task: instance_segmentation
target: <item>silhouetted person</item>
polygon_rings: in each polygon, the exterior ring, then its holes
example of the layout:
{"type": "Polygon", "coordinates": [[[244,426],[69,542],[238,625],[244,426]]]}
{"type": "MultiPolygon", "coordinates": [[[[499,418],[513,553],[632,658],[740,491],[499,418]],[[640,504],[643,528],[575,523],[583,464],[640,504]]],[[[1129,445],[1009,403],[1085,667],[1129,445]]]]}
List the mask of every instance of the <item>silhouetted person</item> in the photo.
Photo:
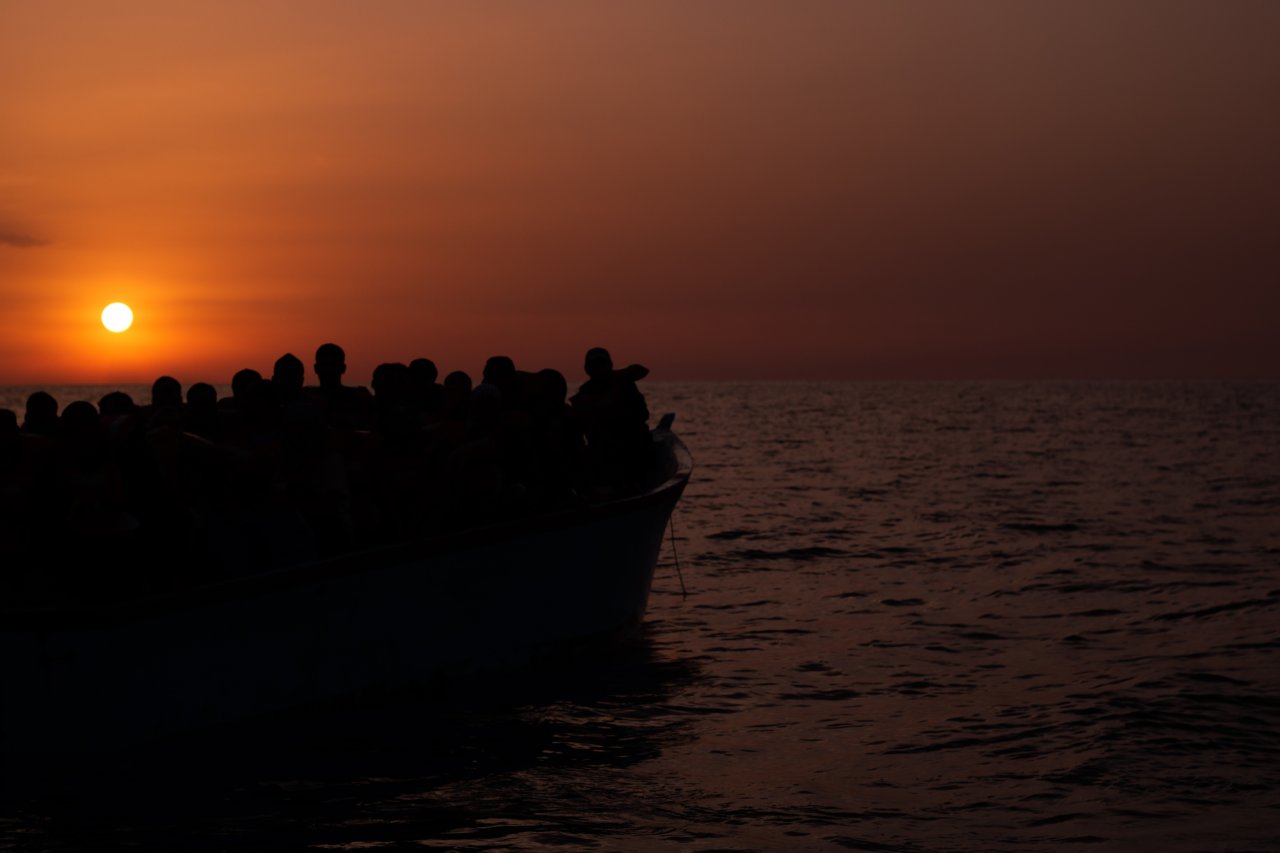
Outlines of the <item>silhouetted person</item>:
{"type": "Polygon", "coordinates": [[[494,356],[484,363],[484,378],[480,381],[496,388],[502,393],[502,407],[507,410],[518,409],[524,404],[524,390],[520,386],[520,377],[516,370],[516,363],[508,356],[494,356]]]}
{"type": "Polygon", "coordinates": [[[412,360],[409,365],[410,369],[413,373],[416,381],[425,384],[432,384],[436,382],[439,377],[439,373],[438,368],[432,360],[424,357],[420,357],[412,360]]]}
{"type": "Polygon", "coordinates": [[[417,419],[422,407],[416,391],[410,368],[402,363],[382,363],[375,368],[371,382],[374,395],[375,429],[385,437],[395,440],[406,440],[418,427],[417,419]]]}
{"type": "Polygon", "coordinates": [[[193,541],[204,541],[209,544],[186,565],[191,580],[198,580],[200,574],[210,575],[215,559],[216,547],[208,537],[220,535],[209,531],[219,529],[220,523],[215,517],[221,512],[230,476],[227,448],[223,443],[226,436],[224,413],[219,408],[216,389],[210,383],[198,382],[188,387],[182,425],[183,435],[176,454],[178,476],[175,486],[184,504],[185,514],[191,526],[193,541]]]}
{"type": "MultiPolygon", "coordinates": [[[[22,493],[16,507],[18,514],[17,530],[23,535],[22,543],[43,565],[47,563],[50,543],[58,542],[63,535],[61,527],[68,504],[67,491],[62,473],[61,454],[56,439],[59,432],[58,404],[53,396],[43,391],[35,391],[27,399],[21,431],[23,437],[18,477],[22,493]]],[[[27,571],[29,581],[44,594],[50,590],[51,574],[44,569],[35,570],[27,571]]]]}
{"type": "Polygon", "coordinates": [[[147,429],[166,427],[177,430],[181,428],[183,409],[182,387],[178,380],[169,376],[161,376],[153,383],[151,391],[151,403],[146,410],[147,429]]]}
{"type": "Polygon", "coordinates": [[[220,429],[222,436],[222,440],[242,448],[249,443],[248,435],[249,431],[245,414],[251,389],[263,383],[264,379],[256,369],[244,368],[234,374],[231,381],[231,395],[218,399],[218,407],[221,419],[220,429]]]}
{"type": "Polygon", "coordinates": [[[465,419],[470,396],[473,389],[472,381],[468,374],[462,371],[453,371],[445,377],[442,385],[443,393],[442,399],[443,413],[446,419],[457,420],[465,419]]]}
{"type": "Polygon", "coordinates": [[[232,400],[239,403],[243,401],[249,389],[263,381],[263,377],[258,371],[251,368],[245,368],[236,372],[233,376],[231,384],[232,390],[232,400]]]}
{"type": "Polygon", "coordinates": [[[530,403],[534,441],[534,476],[545,500],[553,504],[561,502],[571,495],[580,476],[585,454],[585,442],[579,418],[567,402],[568,387],[565,378],[558,370],[544,369],[535,375],[530,403]]]}
{"type": "Polygon", "coordinates": [[[239,412],[243,427],[247,430],[249,443],[257,447],[274,442],[277,417],[279,409],[277,396],[272,382],[264,379],[246,386],[239,404],[239,412]]]}
{"type": "Polygon", "coordinates": [[[100,419],[106,429],[115,454],[120,457],[124,448],[135,439],[135,434],[143,425],[139,407],[127,392],[116,390],[103,395],[98,402],[98,408],[100,419]]]}
{"type": "Polygon", "coordinates": [[[463,371],[453,371],[444,378],[443,385],[444,388],[451,391],[455,394],[462,393],[468,396],[473,389],[473,384],[469,375],[463,371]]]}
{"type": "Polygon", "coordinates": [[[482,374],[482,384],[488,384],[493,385],[501,390],[500,382],[514,376],[516,368],[513,361],[510,357],[502,355],[496,355],[487,359],[482,374]]]}
{"type": "Polygon", "coordinates": [[[397,402],[408,403],[408,399],[412,394],[414,388],[412,375],[409,367],[398,362],[380,364],[374,369],[371,384],[375,400],[379,397],[397,402]]]}
{"type": "Polygon", "coordinates": [[[55,435],[58,429],[58,403],[53,396],[44,391],[37,391],[28,396],[22,428],[22,432],[38,435],[49,436],[55,435]]]}
{"type": "MultiPolygon", "coordinates": [[[[289,509],[301,514],[306,526],[306,546],[316,548],[320,554],[334,554],[348,549],[353,541],[352,491],[343,457],[329,444],[328,426],[318,407],[306,401],[296,401],[280,407],[278,417],[279,450],[277,456],[277,477],[287,496],[289,509]]],[[[282,516],[274,519],[273,524],[277,527],[288,520],[282,516]]],[[[292,559],[302,558],[305,554],[297,553],[292,559]]]]}
{"type": "Polygon", "coordinates": [[[343,377],[346,372],[345,353],[341,347],[333,343],[325,343],[318,348],[315,355],[314,371],[318,380],[319,385],[308,390],[320,405],[329,424],[340,429],[361,429],[367,427],[370,419],[372,397],[364,386],[348,386],[343,384],[343,377]]]}
{"type": "Polygon", "coordinates": [[[102,536],[129,535],[136,526],[136,521],[123,511],[125,500],[120,475],[108,451],[108,432],[92,402],[80,400],[67,405],[59,420],[59,474],[64,493],[62,529],[73,538],[63,543],[62,568],[68,572],[68,592],[73,598],[82,595],[95,597],[109,590],[116,579],[100,571],[84,571],[94,564],[84,558],[99,551],[102,536]]]}
{"type": "MultiPolygon", "coordinates": [[[[532,479],[533,457],[535,450],[534,432],[531,419],[526,409],[527,395],[525,385],[533,379],[529,374],[517,370],[512,358],[502,355],[489,357],[484,367],[482,387],[488,386],[498,390],[501,407],[499,446],[502,457],[503,473],[510,493],[516,486],[527,487],[532,479]]],[[[473,400],[477,397],[473,391],[473,400]]]]}
{"type": "Polygon", "coordinates": [[[73,402],[66,407],[59,419],[59,438],[63,445],[63,451],[66,458],[78,468],[85,469],[100,465],[105,455],[107,435],[97,410],[91,402],[81,400],[73,402]]]}
{"type": "MultiPolygon", "coordinates": [[[[446,375],[442,384],[441,410],[430,432],[432,448],[433,466],[436,471],[442,473],[453,450],[467,440],[467,421],[472,385],[469,375],[462,371],[455,371],[446,375]]],[[[447,500],[447,489],[441,488],[441,499],[447,500]]]]}
{"type": "Polygon", "coordinates": [[[186,400],[188,408],[207,409],[216,407],[217,397],[216,389],[210,383],[198,382],[189,387],[186,396],[186,400]]]}
{"type": "Polygon", "coordinates": [[[190,386],[187,392],[187,404],[183,421],[183,430],[211,441],[217,441],[220,437],[220,415],[217,403],[217,393],[215,388],[207,383],[200,382],[190,386]]]}
{"type": "Polygon", "coordinates": [[[168,376],[161,376],[153,383],[151,391],[151,406],[169,406],[180,407],[183,401],[181,384],[175,378],[168,376]]]}
{"type": "Polygon", "coordinates": [[[444,467],[446,503],[444,511],[456,523],[466,524],[492,517],[502,509],[507,483],[504,472],[501,427],[502,412],[501,391],[494,385],[483,383],[473,388],[468,401],[465,437],[448,455],[444,467]]]}
{"type": "Polygon", "coordinates": [[[471,394],[473,390],[472,381],[468,374],[462,371],[455,371],[447,374],[442,384],[442,407],[441,412],[442,420],[446,423],[458,423],[465,422],[471,394]]]}
{"type": "Polygon", "coordinates": [[[418,358],[411,361],[409,366],[416,391],[422,402],[422,409],[430,419],[438,416],[443,403],[443,388],[438,381],[439,374],[437,366],[430,358],[418,358]]]}
{"type": "Polygon", "coordinates": [[[102,419],[108,423],[136,414],[140,410],[129,394],[123,391],[117,390],[106,394],[99,400],[98,407],[102,419]]]}
{"type": "Polygon", "coordinates": [[[652,442],[647,424],[648,412],[643,395],[636,386],[636,381],[647,375],[649,370],[639,365],[632,365],[622,370],[614,370],[610,354],[604,348],[591,348],[584,358],[584,368],[589,377],[572,400],[573,410],[580,416],[587,443],[587,457],[592,476],[598,485],[632,488],[642,479],[652,453],[652,442]]]}
{"type": "Polygon", "coordinates": [[[271,382],[275,389],[278,400],[282,405],[302,398],[305,379],[305,367],[302,361],[291,353],[287,353],[275,361],[271,382]]]}
{"type": "Polygon", "coordinates": [[[407,531],[416,507],[421,506],[426,486],[423,482],[429,459],[429,442],[423,431],[423,402],[410,367],[398,362],[378,364],[372,375],[375,414],[374,429],[378,439],[369,446],[367,493],[377,508],[377,533],[380,538],[395,538],[407,531]]]}

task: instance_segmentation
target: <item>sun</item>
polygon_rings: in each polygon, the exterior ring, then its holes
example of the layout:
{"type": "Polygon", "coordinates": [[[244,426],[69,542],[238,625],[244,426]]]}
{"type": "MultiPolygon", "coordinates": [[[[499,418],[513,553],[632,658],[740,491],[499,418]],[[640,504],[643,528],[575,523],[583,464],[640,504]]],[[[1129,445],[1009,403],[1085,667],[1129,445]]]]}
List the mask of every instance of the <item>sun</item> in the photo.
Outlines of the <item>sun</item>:
{"type": "Polygon", "coordinates": [[[109,331],[117,333],[123,332],[131,326],[133,319],[133,313],[130,307],[124,303],[117,302],[107,305],[103,310],[101,316],[102,323],[109,331]]]}

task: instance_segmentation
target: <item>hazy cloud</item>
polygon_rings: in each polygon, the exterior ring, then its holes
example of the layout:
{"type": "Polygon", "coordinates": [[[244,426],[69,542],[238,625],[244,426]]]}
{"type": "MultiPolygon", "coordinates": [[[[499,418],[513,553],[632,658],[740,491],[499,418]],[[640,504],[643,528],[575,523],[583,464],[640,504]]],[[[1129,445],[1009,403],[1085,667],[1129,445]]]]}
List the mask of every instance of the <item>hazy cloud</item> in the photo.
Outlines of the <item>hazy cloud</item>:
{"type": "Polygon", "coordinates": [[[12,226],[6,223],[0,223],[0,246],[7,246],[17,248],[36,248],[49,245],[49,241],[40,238],[20,228],[12,226]]]}

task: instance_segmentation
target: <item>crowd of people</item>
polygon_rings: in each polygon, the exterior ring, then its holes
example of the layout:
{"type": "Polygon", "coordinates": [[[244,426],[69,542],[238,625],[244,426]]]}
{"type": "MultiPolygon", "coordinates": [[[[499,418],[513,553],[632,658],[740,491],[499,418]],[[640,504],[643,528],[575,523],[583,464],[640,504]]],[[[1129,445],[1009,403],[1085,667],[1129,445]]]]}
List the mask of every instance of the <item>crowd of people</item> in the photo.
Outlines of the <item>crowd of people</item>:
{"type": "Polygon", "coordinates": [[[136,584],[148,589],[163,589],[284,566],[388,543],[601,500],[643,487],[653,455],[645,400],[636,383],[649,372],[638,364],[616,370],[606,349],[588,350],[584,366],[588,379],[571,398],[565,377],[558,370],[523,371],[506,355],[488,358],[478,385],[462,370],[440,379],[434,362],[425,358],[377,366],[369,388],[347,384],[345,352],[328,342],[314,353],[314,384],[307,385],[304,362],[290,353],[278,358],[269,377],[247,367],[233,376],[229,397],[203,382],[184,388],[169,375],[155,379],[148,404],[115,390],[95,403],[80,399],[63,407],[44,390],[30,394],[21,420],[13,410],[0,409],[0,522],[7,548],[27,570],[7,573],[8,592],[33,601],[62,596],[72,587],[87,596],[118,583],[119,573],[105,568],[118,559],[133,566],[136,584]]]}

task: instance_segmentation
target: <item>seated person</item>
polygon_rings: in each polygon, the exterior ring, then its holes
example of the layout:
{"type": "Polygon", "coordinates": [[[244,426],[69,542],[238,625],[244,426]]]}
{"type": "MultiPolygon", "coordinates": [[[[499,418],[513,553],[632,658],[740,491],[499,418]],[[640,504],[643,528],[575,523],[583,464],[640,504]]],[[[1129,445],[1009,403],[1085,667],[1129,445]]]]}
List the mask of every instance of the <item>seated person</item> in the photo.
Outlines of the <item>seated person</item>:
{"type": "Polygon", "coordinates": [[[287,353],[275,361],[271,381],[277,401],[283,406],[303,398],[305,375],[305,369],[302,361],[291,353],[287,353]]]}
{"type": "Polygon", "coordinates": [[[24,418],[21,431],[29,434],[45,436],[54,436],[58,431],[58,403],[53,396],[44,391],[34,391],[27,399],[24,418]]]}
{"type": "Polygon", "coordinates": [[[155,429],[161,427],[180,429],[184,411],[182,389],[181,385],[174,377],[162,376],[155,380],[152,387],[151,404],[145,408],[143,413],[148,429],[155,429]]]}
{"type": "Polygon", "coordinates": [[[432,360],[427,358],[415,358],[409,365],[415,389],[421,400],[421,408],[429,420],[438,416],[443,404],[443,387],[438,381],[439,375],[438,368],[432,360]]]}

